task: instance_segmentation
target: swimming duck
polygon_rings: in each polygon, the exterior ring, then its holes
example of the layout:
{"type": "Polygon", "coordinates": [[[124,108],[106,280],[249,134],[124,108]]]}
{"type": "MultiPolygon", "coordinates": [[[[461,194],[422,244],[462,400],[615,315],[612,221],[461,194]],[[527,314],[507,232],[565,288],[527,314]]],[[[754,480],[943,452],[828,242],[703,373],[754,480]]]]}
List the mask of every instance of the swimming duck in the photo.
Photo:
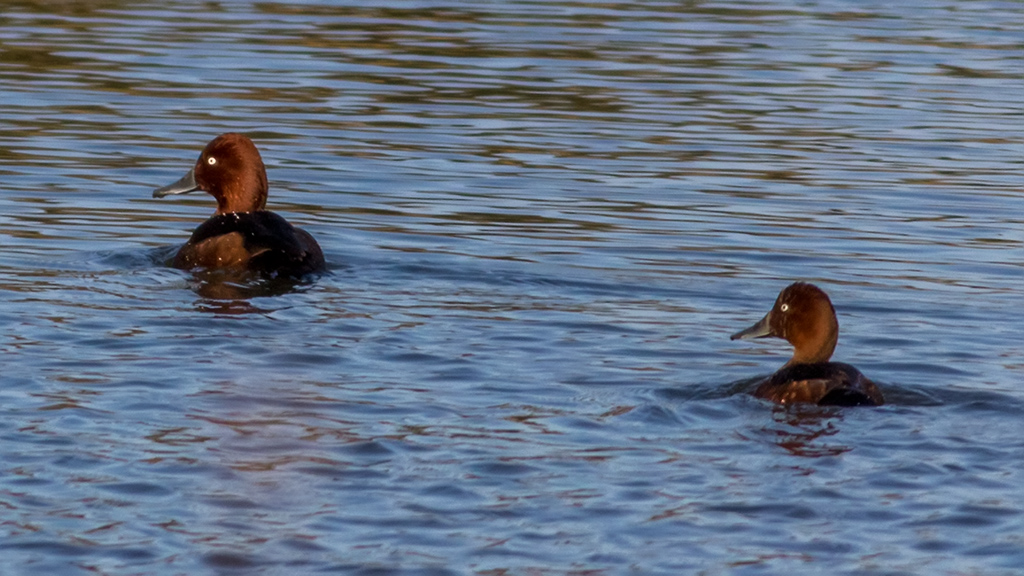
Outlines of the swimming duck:
{"type": "Polygon", "coordinates": [[[878,406],[885,402],[877,386],[849,363],[828,362],[837,344],[839,328],[834,309],[826,293],[811,283],[795,282],[781,291],[773,307],[758,323],[731,336],[731,340],[758,338],[772,336],[786,339],[794,348],[793,356],[783,367],[760,383],[752,395],[783,404],[800,403],[847,406],[868,405],[878,406]]]}
{"type": "Polygon", "coordinates": [[[298,276],[324,270],[325,262],[321,248],[309,233],[288,223],[284,218],[265,209],[268,193],[268,181],[264,164],[256,147],[248,137],[235,133],[228,133],[215,137],[203,150],[193,168],[178,181],[153,191],[154,198],[203,190],[217,199],[217,209],[214,215],[196,229],[189,240],[176,254],[172,265],[179,269],[208,268],[229,268],[250,270],[274,276],[298,276]]]}

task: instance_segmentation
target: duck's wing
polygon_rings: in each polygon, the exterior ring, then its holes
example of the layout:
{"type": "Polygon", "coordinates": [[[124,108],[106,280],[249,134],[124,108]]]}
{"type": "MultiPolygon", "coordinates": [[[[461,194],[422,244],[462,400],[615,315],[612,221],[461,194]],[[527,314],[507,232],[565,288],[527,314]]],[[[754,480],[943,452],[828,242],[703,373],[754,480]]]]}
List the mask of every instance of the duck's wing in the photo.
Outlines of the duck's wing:
{"type": "Polygon", "coordinates": [[[856,368],[851,365],[843,363],[832,362],[828,364],[833,372],[844,375],[835,386],[831,387],[818,403],[820,405],[852,406],[880,406],[884,404],[884,397],[876,384],[865,376],[856,368]]]}
{"type": "Polygon", "coordinates": [[[881,404],[881,400],[877,401],[864,391],[850,388],[834,388],[826,393],[816,404],[823,406],[877,406],[881,404]]]}
{"type": "Polygon", "coordinates": [[[822,398],[827,391],[827,380],[820,378],[808,378],[795,380],[790,378],[782,377],[778,372],[762,382],[753,392],[754,396],[781,404],[808,403],[815,404],[822,398]]]}
{"type": "Polygon", "coordinates": [[[321,248],[309,233],[293,226],[283,218],[271,212],[263,212],[261,218],[261,226],[254,228],[252,234],[247,235],[247,245],[251,245],[254,251],[259,251],[249,262],[248,269],[262,272],[296,277],[323,271],[325,267],[325,260],[321,248]]]}

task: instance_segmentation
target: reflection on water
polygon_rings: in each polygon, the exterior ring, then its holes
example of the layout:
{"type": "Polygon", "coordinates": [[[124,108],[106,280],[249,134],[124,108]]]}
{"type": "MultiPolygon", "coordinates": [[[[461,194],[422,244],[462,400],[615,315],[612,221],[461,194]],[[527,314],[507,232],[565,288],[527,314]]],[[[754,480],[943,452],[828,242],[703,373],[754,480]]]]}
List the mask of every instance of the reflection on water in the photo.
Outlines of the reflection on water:
{"type": "Polygon", "coordinates": [[[852,446],[836,444],[831,446],[828,440],[839,432],[839,427],[832,422],[833,418],[841,421],[842,409],[824,410],[820,408],[798,406],[791,409],[778,407],[773,410],[776,422],[783,426],[774,430],[764,430],[769,434],[776,437],[776,444],[794,456],[814,458],[826,456],[838,456],[853,449],[852,446]]]}
{"type": "Polygon", "coordinates": [[[860,573],[1013,574],[1024,564],[1021,548],[1021,271],[1020,5],[973,2],[892,5],[518,2],[493,4],[286,2],[237,3],[19,1],[0,8],[0,318],[7,328],[0,340],[0,555],[15,573],[168,573],[609,574],[860,573]],[[205,196],[162,205],[149,194],[194,160],[196,147],[227,130],[247,132],[261,149],[271,183],[270,207],[317,236],[332,272],[297,284],[174,270],[164,264],[213,207],[205,196]],[[748,385],[786,361],[786,345],[740,346],[727,338],[785,285],[798,278],[821,284],[839,305],[843,339],[835,354],[880,382],[889,405],[869,410],[775,407],[747,396],[748,385]]]}
{"type": "Polygon", "coordinates": [[[267,298],[284,295],[308,288],[321,275],[312,275],[308,278],[276,277],[268,277],[245,270],[205,270],[199,269],[192,272],[190,288],[206,301],[219,301],[217,302],[205,302],[206,306],[211,306],[216,310],[232,310],[236,313],[258,312],[259,308],[253,307],[250,301],[257,298],[267,298]]]}

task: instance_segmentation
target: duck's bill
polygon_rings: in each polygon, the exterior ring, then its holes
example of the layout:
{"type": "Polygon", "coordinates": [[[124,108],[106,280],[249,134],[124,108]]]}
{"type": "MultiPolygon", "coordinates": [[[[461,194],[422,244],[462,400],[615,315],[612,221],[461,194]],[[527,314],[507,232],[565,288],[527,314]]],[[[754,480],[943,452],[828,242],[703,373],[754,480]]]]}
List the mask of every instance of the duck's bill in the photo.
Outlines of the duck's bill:
{"type": "Polygon", "coordinates": [[[195,179],[194,173],[194,169],[190,169],[187,174],[175,183],[159,188],[153,191],[153,198],[161,198],[170,195],[183,194],[195,191],[200,188],[195,179]]]}
{"type": "Polygon", "coordinates": [[[731,340],[744,339],[749,339],[767,337],[771,335],[770,319],[771,313],[769,312],[759,322],[748,328],[734,334],[730,337],[731,340]]]}

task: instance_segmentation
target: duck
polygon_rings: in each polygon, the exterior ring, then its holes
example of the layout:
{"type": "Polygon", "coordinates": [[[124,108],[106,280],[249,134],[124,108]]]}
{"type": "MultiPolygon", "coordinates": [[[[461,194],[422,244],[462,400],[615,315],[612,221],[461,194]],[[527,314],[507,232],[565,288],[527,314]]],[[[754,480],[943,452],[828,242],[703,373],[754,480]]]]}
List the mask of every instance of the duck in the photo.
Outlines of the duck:
{"type": "Polygon", "coordinates": [[[189,271],[197,268],[247,270],[274,277],[298,277],[323,271],[326,267],[323,251],[311,234],[291,224],[281,216],[266,209],[268,194],[268,180],[264,164],[257,148],[249,137],[238,133],[225,133],[216,137],[206,145],[193,167],[178,181],[153,191],[153,198],[159,198],[202,190],[217,200],[216,213],[196,228],[185,245],[178,250],[171,265],[189,271]]]}
{"type": "Polygon", "coordinates": [[[746,329],[731,335],[730,340],[776,337],[784,339],[794,347],[791,359],[772,375],[759,382],[752,394],[756,397],[782,404],[804,403],[839,406],[879,406],[884,404],[884,398],[878,386],[850,364],[829,361],[838,342],[839,326],[834,307],[826,293],[814,284],[796,281],[783,289],[778,296],[771,310],[758,322],[746,329]]]}

